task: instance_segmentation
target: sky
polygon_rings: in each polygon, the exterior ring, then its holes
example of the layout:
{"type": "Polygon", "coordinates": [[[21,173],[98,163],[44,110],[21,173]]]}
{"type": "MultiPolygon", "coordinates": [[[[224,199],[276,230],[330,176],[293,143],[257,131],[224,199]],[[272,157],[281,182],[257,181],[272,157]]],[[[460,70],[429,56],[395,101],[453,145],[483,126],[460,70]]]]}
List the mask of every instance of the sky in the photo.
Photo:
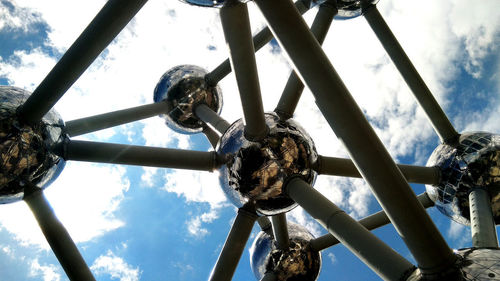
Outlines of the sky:
{"type": "MultiPolygon", "coordinates": [[[[98,280],[206,280],[219,254],[236,213],[236,208],[228,202],[219,186],[217,173],[76,162],[68,161],[62,174],[45,192],[58,217],[66,227],[98,280]]],[[[483,0],[477,6],[466,0],[420,1],[382,0],[377,6],[419,72],[458,131],[486,131],[500,134],[500,51],[500,1],[483,0]]],[[[179,64],[193,64],[212,70],[228,56],[217,9],[193,7],[178,1],[150,0],[54,107],[66,121],[152,102],[154,87],[163,73],[179,64]]],[[[324,44],[325,52],[389,152],[398,163],[424,165],[439,141],[428,120],[365,20],[361,18],[334,22],[324,44]]],[[[33,91],[104,4],[104,0],[70,1],[0,0],[0,85],[10,85],[33,91]]],[[[0,280],[67,280],[28,208],[23,202],[0,206],[0,280]]],[[[81,136],[74,139],[208,151],[212,148],[203,135],[181,135],[169,129],[161,118],[153,118],[81,136]]],[[[356,219],[381,210],[367,184],[361,179],[319,176],[314,187],[356,219]]],[[[291,68],[282,49],[273,41],[256,54],[265,112],[275,108],[291,68]]],[[[318,152],[324,156],[349,157],[316,107],[311,94],[306,88],[294,117],[314,139],[318,152]]],[[[343,246],[338,245],[322,252],[323,264],[319,280],[380,280],[377,276],[343,246]]],[[[427,211],[450,246],[455,249],[471,246],[470,228],[452,222],[434,208],[427,211]]],[[[224,105],[221,116],[231,122],[243,117],[234,75],[231,74],[219,83],[223,93],[224,105]]],[[[389,225],[373,232],[410,261],[415,262],[393,227],[389,225]]],[[[299,207],[287,214],[288,219],[306,226],[316,237],[327,232],[299,207]]],[[[249,263],[248,248],[259,230],[256,224],[233,280],[254,280],[249,263]]],[[[266,25],[257,7],[250,1],[249,6],[253,34],[266,25]]],[[[318,9],[312,9],[303,17],[311,24],[318,9]]],[[[416,194],[426,190],[423,185],[411,184],[416,194]]]]}

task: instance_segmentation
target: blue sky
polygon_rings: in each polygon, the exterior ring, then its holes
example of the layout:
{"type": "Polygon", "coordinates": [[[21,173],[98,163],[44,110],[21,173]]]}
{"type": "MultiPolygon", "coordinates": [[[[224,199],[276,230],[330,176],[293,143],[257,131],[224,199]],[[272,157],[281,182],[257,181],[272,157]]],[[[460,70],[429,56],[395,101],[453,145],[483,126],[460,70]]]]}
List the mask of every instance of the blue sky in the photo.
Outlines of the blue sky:
{"type": "MultiPolygon", "coordinates": [[[[216,173],[186,171],[70,162],[56,182],[45,191],[58,216],[68,229],[98,280],[206,280],[214,265],[236,213],[219,188],[216,173]]],[[[470,1],[398,1],[382,0],[377,6],[458,131],[487,131],[500,134],[500,59],[499,52],[500,30],[500,3],[495,0],[483,0],[480,5],[470,6],[470,1]]],[[[180,64],[195,64],[211,70],[228,56],[217,10],[192,7],[177,1],[157,1],[151,0],[55,106],[65,121],[152,102],[153,90],[160,76],[170,68],[180,64]]],[[[399,163],[423,165],[439,141],[423,112],[418,107],[409,90],[363,18],[334,22],[323,48],[391,154],[399,163]]],[[[104,4],[103,0],[81,1],[12,1],[0,0],[0,84],[16,86],[32,91],[104,4]]],[[[0,280],[67,280],[24,203],[0,206],[0,280]]],[[[78,139],[200,150],[211,149],[203,135],[180,135],[168,129],[159,117],[83,136],[78,139]]],[[[380,209],[369,188],[362,180],[320,176],[314,186],[331,200],[356,218],[364,217],[380,209]]],[[[286,57],[276,45],[268,45],[256,54],[265,110],[274,110],[290,70],[286,57]]],[[[295,117],[313,137],[320,155],[347,157],[345,151],[316,108],[311,93],[305,90],[295,117]]],[[[342,245],[323,251],[323,266],[319,280],[380,280],[342,245]]],[[[451,222],[434,208],[429,213],[451,247],[458,248],[471,246],[469,229],[451,222]]],[[[220,82],[224,97],[223,117],[231,122],[243,116],[233,74],[220,82]]],[[[414,260],[391,225],[373,232],[408,259],[414,260]]],[[[325,234],[323,229],[298,208],[287,215],[289,219],[305,225],[316,235],[325,234]]],[[[233,280],[254,280],[246,249],[233,280]]],[[[254,32],[262,28],[265,23],[253,3],[248,3],[254,32]]],[[[421,185],[412,185],[417,195],[426,189],[421,185]]],[[[316,13],[314,9],[304,16],[309,23],[316,13]]],[[[248,246],[259,230],[256,225],[248,246]]]]}

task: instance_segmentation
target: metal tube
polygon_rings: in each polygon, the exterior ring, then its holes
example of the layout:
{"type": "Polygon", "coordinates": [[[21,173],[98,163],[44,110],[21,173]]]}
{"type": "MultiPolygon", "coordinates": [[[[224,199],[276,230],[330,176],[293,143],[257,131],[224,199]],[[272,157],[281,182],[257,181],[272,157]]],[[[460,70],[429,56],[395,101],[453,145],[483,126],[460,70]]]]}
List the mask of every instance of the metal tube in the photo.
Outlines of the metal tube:
{"type": "Polygon", "coordinates": [[[439,137],[443,143],[447,143],[452,144],[457,141],[459,135],[436,100],[408,57],[381,15],[375,5],[372,5],[364,11],[364,16],[370,26],[380,41],[395,65],[410,88],[418,102],[426,113],[439,137]]]}
{"type": "MultiPolygon", "coordinates": [[[[292,118],[304,88],[304,85],[296,73],[292,71],[276,108],[274,111],[279,115],[281,119],[287,119],[292,118]]],[[[338,11],[335,3],[331,3],[328,1],[320,5],[318,12],[311,26],[311,32],[322,46],[334,17],[338,11]]]]}
{"type": "Polygon", "coordinates": [[[410,270],[415,267],[412,264],[379,239],[373,234],[343,211],[299,177],[290,180],[285,187],[285,192],[301,206],[314,218],[333,235],[338,239],[354,254],[359,258],[377,274],[384,280],[399,280],[410,270]]]}
{"type": "Polygon", "coordinates": [[[267,272],[269,273],[266,273],[260,281],[276,281],[277,279],[277,278],[276,274],[272,272],[267,272]]]}
{"type": "Polygon", "coordinates": [[[202,131],[207,138],[210,143],[214,149],[215,149],[217,145],[220,138],[217,132],[216,132],[208,126],[204,126],[202,130],[202,131]]]}
{"type": "Polygon", "coordinates": [[[164,113],[168,110],[166,102],[159,102],[116,111],[83,118],[69,121],[65,125],[65,132],[72,137],[96,131],[120,125],[144,119],[164,113]]]}
{"type": "Polygon", "coordinates": [[[95,280],[89,268],[69,234],[65,228],[56,216],[53,210],[44,195],[41,189],[29,183],[30,186],[26,186],[24,200],[27,204],[33,213],[46,239],[69,279],[72,280],[84,281],[95,280]]]}
{"type": "Polygon", "coordinates": [[[272,224],[272,228],[275,239],[276,240],[278,249],[285,250],[289,249],[290,242],[288,232],[286,216],[286,212],[281,214],[275,215],[271,217],[272,224]]]}
{"type": "MultiPolygon", "coordinates": [[[[386,214],[383,210],[357,221],[368,230],[372,230],[386,225],[390,223],[390,221],[386,214]]],[[[310,245],[313,250],[317,251],[321,251],[327,248],[335,245],[340,242],[331,234],[327,234],[316,238],[310,241],[310,245]]],[[[424,192],[417,197],[424,208],[428,208],[434,206],[434,202],[430,199],[428,195],[424,192]]]]}
{"type": "Polygon", "coordinates": [[[230,126],[230,124],[219,115],[215,112],[209,107],[205,104],[199,104],[194,108],[194,112],[197,117],[208,125],[209,125],[219,133],[222,135],[230,126]]]}
{"type": "Polygon", "coordinates": [[[265,120],[262,101],[255,56],[254,46],[253,46],[247,5],[236,0],[230,0],[220,9],[220,15],[225,37],[229,50],[232,68],[235,74],[243,109],[245,125],[245,137],[250,140],[259,140],[265,137],[268,131],[265,120]]]}
{"type": "Polygon", "coordinates": [[[487,191],[480,188],[476,188],[470,192],[469,197],[470,216],[472,240],[473,247],[488,247],[499,248],[495,222],[493,216],[490,197],[487,191]]]}
{"type": "Polygon", "coordinates": [[[303,80],[315,96],[318,107],[339,139],[343,142],[358,169],[371,188],[379,203],[386,212],[415,258],[424,275],[446,271],[453,267],[456,257],[418,200],[409,185],[345,86],[316,40],[309,30],[305,22],[288,0],[254,0],[262,12],[275,36],[288,54],[297,72],[302,76],[303,80]]]}
{"type": "MultiPolygon", "coordinates": [[[[205,79],[210,86],[214,86],[230,73],[231,69],[230,61],[231,60],[227,59],[212,71],[205,76],[205,79]]],[[[274,38],[268,26],[255,35],[253,38],[253,43],[255,51],[259,50],[274,38]]],[[[300,1],[295,2],[295,5],[298,10],[300,14],[304,14],[305,12],[309,10],[309,6],[306,6],[302,0],[298,0],[300,1]]]]}
{"type": "Polygon", "coordinates": [[[87,68],[128,23],[148,0],[109,0],[81,34],[26,101],[18,110],[18,114],[22,121],[33,123],[41,119],[55,104],[87,68]]]}
{"type": "Polygon", "coordinates": [[[195,151],[154,147],[150,147],[118,144],[72,140],[64,143],[55,149],[55,153],[67,160],[132,165],[149,166],[154,167],[171,168],[212,171],[220,166],[224,161],[223,157],[218,155],[214,152],[195,151]]]}
{"type": "MultiPolygon", "coordinates": [[[[319,156],[316,168],[315,169],[320,174],[338,176],[361,178],[361,175],[354,164],[351,159],[346,159],[333,157],[319,156]]],[[[408,182],[424,184],[438,184],[440,179],[441,173],[439,167],[428,167],[400,164],[396,164],[408,182]]]]}
{"type": "Polygon", "coordinates": [[[260,216],[257,220],[258,223],[262,231],[263,231],[267,234],[272,237],[274,237],[274,234],[272,230],[272,224],[270,220],[265,216],[260,216]]]}
{"type": "Polygon", "coordinates": [[[231,280],[245,247],[247,241],[251,233],[254,224],[258,216],[253,212],[248,211],[240,208],[219,257],[214,268],[211,273],[209,280],[214,281],[220,281],[231,280]]]}

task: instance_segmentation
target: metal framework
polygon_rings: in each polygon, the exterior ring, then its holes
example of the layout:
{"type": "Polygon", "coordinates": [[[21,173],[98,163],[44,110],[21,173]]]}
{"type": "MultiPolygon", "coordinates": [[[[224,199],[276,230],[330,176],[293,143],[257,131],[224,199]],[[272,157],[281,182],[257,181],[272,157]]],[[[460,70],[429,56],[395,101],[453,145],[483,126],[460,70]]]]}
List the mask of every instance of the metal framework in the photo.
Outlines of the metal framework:
{"type": "MultiPolygon", "coordinates": [[[[292,118],[305,85],[311,90],[318,106],[331,128],[347,148],[351,159],[320,156],[313,168],[320,174],[363,178],[369,185],[384,210],[358,221],[354,220],[299,177],[288,179],[283,191],[331,233],[310,241],[311,248],[320,251],[341,242],[384,280],[399,280],[405,278],[416,267],[426,276],[455,276],[457,257],[448,246],[424,209],[434,205],[426,193],[416,196],[407,182],[437,184],[440,179],[440,169],[436,167],[424,167],[396,164],[375,133],[320,46],[337,12],[336,1],[326,1],[320,5],[312,27],[308,27],[301,15],[309,9],[310,1],[300,0],[294,4],[289,0],[254,0],[270,26],[252,38],[246,4],[235,0],[225,2],[219,13],[229,50],[229,59],[205,76],[207,83],[215,85],[232,71],[236,78],[244,114],[246,138],[250,141],[259,141],[266,137],[268,130],[265,120],[254,53],[274,37],[288,54],[294,67],[275,111],[282,119],[292,118]],[[370,231],[391,222],[400,234],[416,261],[415,266],[373,235],[370,231]]],[[[18,118],[29,124],[38,122],[54,105],[146,2],[134,0],[109,0],[103,8],[24,104],[17,110],[18,118]]],[[[67,160],[211,171],[227,163],[227,157],[218,153],[80,141],[69,139],[55,148],[53,152],[67,160]]],[[[424,110],[442,142],[454,145],[459,136],[408,58],[378,11],[375,5],[367,4],[362,8],[365,17],[424,110]]],[[[290,245],[285,214],[274,215],[270,219],[258,215],[251,204],[240,208],[209,280],[231,280],[255,222],[276,240],[279,249],[287,249],[290,245]]],[[[65,229],[55,216],[41,189],[26,181],[24,201],[29,205],[60,263],[71,280],[93,280],[92,275],[65,229]]],[[[167,109],[166,103],[160,102],[66,122],[65,131],[71,137],[165,113],[167,109]]],[[[473,230],[474,246],[498,248],[497,236],[488,197],[484,190],[478,189],[470,194],[471,207],[471,220],[475,222],[473,230]]],[[[203,103],[192,110],[197,118],[205,122],[204,132],[214,146],[230,124],[203,103]]],[[[274,273],[267,273],[262,280],[278,280],[274,273]]]]}

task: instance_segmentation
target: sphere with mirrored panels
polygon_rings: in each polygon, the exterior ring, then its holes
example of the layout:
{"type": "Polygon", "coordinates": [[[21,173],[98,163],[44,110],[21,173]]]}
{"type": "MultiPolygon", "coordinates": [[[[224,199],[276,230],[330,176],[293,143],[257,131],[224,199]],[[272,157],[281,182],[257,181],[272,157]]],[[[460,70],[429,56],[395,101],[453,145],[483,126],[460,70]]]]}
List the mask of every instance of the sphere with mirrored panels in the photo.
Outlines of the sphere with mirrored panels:
{"type": "Polygon", "coordinates": [[[52,147],[65,140],[66,136],[63,132],[64,123],[57,111],[51,110],[38,122],[34,124],[23,124],[16,115],[16,111],[30,95],[29,91],[9,86],[0,86],[0,151],[1,155],[0,178],[0,204],[15,202],[23,199],[24,193],[24,182],[29,181],[41,188],[45,188],[56,179],[64,167],[65,163],[63,159],[51,152],[52,147]]]}
{"type": "MultiPolygon", "coordinates": [[[[222,7],[227,0],[179,0],[182,2],[193,5],[197,6],[206,7],[213,7],[218,8],[222,7]]],[[[238,2],[248,2],[249,0],[244,1],[242,0],[238,2]]]]}
{"type": "Polygon", "coordinates": [[[436,207],[443,213],[451,218],[455,221],[466,225],[470,225],[469,201],[468,196],[471,190],[475,188],[483,188],[489,192],[494,219],[496,224],[500,224],[500,136],[489,133],[481,132],[473,132],[469,133],[463,133],[460,137],[457,145],[453,146],[445,144],[439,145],[433,152],[428,161],[427,166],[438,166],[441,171],[441,179],[438,185],[427,185],[426,188],[431,199],[436,203],[436,207]]]}
{"type": "Polygon", "coordinates": [[[313,251],[309,245],[309,241],[315,237],[303,227],[297,224],[288,222],[288,230],[290,242],[289,248],[284,250],[278,249],[276,242],[270,235],[263,231],[260,232],[255,239],[250,249],[250,260],[252,270],[257,280],[261,280],[266,273],[274,273],[278,281],[312,281],[318,279],[321,266],[321,255],[319,251],[313,251]]]}
{"type": "Polygon", "coordinates": [[[318,155],[312,139],[300,125],[292,119],[282,120],[274,113],[266,113],[264,117],[270,133],[262,140],[257,142],[247,140],[244,135],[244,123],[241,119],[232,124],[222,136],[217,147],[217,153],[229,156],[229,162],[220,168],[220,183],[228,199],[237,207],[241,207],[247,203],[255,204],[258,213],[264,215],[273,215],[289,211],[297,205],[293,200],[283,193],[283,186],[288,177],[299,176],[312,185],[317,174],[312,168],[313,164],[317,161],[318,155]]]}
{"type": "Polygon", "coordinates": [[[211,86],[205,81],[205,76],[208,72],[204,69],[200,67],[192,65],[179,65],[167,71],[161,78],[157,84],[154,91],[154,102],[167,102],[167,113],[161,115],[165,120],[168,127],[177,132],[185,134],[190,134],[202,132],[204,125],[203,121],[196,117],[193,111],[195,106],[202,103],[206,105],[215,112],[219,114],[222,108],[222,95],[219,86],[211,86]]]}
{"type": "Polygon", "coordinates": [[[370,5],[370,4],[374,5],[378,3],[380,1],[378,0],[336,0],[337,7],[338,11],[338,13],[335,17],[335,19],[341,20],[345,20],[355,18],[361,16],[363,13],[363,6],[370,5]]]}
{"type": "MultiPolygon", "coordinates": [[[[500,249],[484,248],[468,248],[464,249],[461,249],[455,252],[458,256],[455,267],[460,269],[462,276],[461,280],[458,276],[455,280],[472,281],[483,281],[500,280],[500,249]]],[[[422,275],[419,269],[417,269],[405,280],[410,281],[420,281],[429,280],[422,275]]],[[[432,279],[435,280],[442,280],[440,279],[432,279]]]]}

